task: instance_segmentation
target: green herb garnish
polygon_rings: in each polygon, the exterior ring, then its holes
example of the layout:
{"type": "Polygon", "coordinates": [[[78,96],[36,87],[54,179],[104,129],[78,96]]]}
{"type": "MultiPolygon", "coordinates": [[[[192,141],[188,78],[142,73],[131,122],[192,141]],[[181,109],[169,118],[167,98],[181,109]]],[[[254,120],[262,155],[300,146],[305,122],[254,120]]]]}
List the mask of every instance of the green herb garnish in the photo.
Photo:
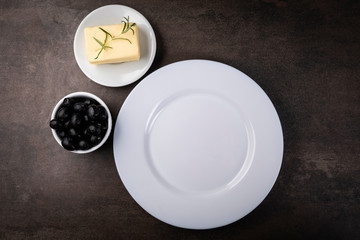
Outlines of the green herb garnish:
{"type": "Polygon", "coordinates": [[[97,38],[93,37],[96,42],[99,43],[100,47],[101,45],[101,49],[97,55],[95,59],[97,59],[102,51],[107,48],[113,48],[109,46],[107,46],[105,45],[107,41],[107,33],[104,41],[104,43],[101,43],[97,38]]]}
{"type": "Polygon", "coordinates": [[[129,15],[126,19],[126,17],[124,17],[126,21],[123,20],[122,23],[124,23],[124,26],[121,33],[120,32],[119,36],[115,36],[111,34],[107,31],[100,27],[98,28],[105,33],[105,37],[104,42],[99,41],[97,38],[93,37],[96,42],[101,46],[101,48],[97,55],[95,59],[97,59],[103,50],[107,49],[108,48],[112,48],[112,47],[105,45],[112,40],[127,40],[131,45],[132,43],[128,38],[118,37],[122,34],[124,34],[130,30],[133,32],[133,36],[134,34],[134,30],[131,28],[136,25],[136,23],[132,23],[130,26],[129,15]],[[108,42],[108,35],[111,38],[108,42]]]}
{"type": "Polygon", "coordinates": [[[129,19],[129,15],[128,18],[124,17],[126,21],[127,22],[123,21],[122,21],[124,24],[124,26],[121,34],[123,34],[130,30],[133,32],[134,35],[134,30],[131,28],[137,24],[135,23],[134,23],[130,25],[129,19]]]}

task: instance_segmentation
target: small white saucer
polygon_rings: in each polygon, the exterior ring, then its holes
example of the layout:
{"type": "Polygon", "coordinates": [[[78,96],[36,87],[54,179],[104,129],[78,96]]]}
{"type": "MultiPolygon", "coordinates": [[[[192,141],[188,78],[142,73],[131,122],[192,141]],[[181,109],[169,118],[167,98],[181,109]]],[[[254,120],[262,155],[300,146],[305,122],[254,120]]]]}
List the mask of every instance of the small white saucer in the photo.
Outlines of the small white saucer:
{"type": "Polygon", "coordinates": [[[147,72],[154,60],[156,51],[156,40],[154,31],[147,19],[139,12],[129,7],[121,5],[108,5],[99,8],[93,11],[84,18],[77,29],[74,40],[74,50],[75,58],[80,68],[87,77],[99,84],[110,87],[118,87],[130,84],[138,80],[147,72]],[[128,62],[115,64],[110,64],[94,65],[89,63],[86,56],[84,33],[84,28],[94,26],[116,24],[120,24],[124,17],[129,17],[131,22],[135,22],[137,24],[139,31],[140,53],[141,57],[139,61],[128,62]]]}

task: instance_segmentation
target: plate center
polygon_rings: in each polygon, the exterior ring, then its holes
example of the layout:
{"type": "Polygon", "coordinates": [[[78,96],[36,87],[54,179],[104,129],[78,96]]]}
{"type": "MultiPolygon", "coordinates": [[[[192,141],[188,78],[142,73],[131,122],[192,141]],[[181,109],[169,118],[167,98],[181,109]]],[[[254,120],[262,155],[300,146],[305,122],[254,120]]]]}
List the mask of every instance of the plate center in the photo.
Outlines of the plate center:
{"type": "Polygon", "coordinates": [[[155,173],[165,185],[186,192],[200,192],[217,190],[231,186],[231,182],[235,179],[243,166],[248,154],[248,137],[246,125],[241,113],[234,103],[223,97],[212,93],[202,92],[182,92],[163,101],[151,115],[147,125],[147,139],[145,145],[147,149],[148,158],[155,173]]]}

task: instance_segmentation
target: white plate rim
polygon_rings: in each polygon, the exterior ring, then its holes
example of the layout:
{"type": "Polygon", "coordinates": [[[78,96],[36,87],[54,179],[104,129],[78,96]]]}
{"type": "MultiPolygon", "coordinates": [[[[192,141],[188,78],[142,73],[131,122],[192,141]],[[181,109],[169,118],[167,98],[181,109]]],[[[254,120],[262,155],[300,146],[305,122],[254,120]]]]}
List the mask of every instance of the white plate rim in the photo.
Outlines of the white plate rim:
{"type": "MultiPolygon", "coordinates": [[[[266,197],[274,185],[280,171],[283,154],[283,135],[280,120],[277,114],[276,110],[271,101],[264,91],[249,77],[240,71],[228,65],[213,61],[197,59],[192,60],[187,60],[173,63],[161,68],[147,76],[143,81],[139,83],[129,95],[119,112],[114,130],[114,136],[113,147],[116,166],[121,179],[123,182],[127,190],[137,203],[151,215],[166,223],[179,227],[193,229],[207,229],[219,227],[235,222],[245,216],[257,207],[266,197]],[[203,219],[214,217],[212,214],[221,214],[221,213],[211,210],[212,213],[202,219],[207,223],[186,223],[186,221],[178,221],[187,216],[181,216],[174,220],[170,215],[164,216],[164,212],[159,211],[159,207],[151,207],[155,204],[146,200],[146,193],[142,199],[139,198],[139,189],[134,189],[134,186],[129,178],[129,173],[124,174],[127,170],[125,169],[121,159],[117,157],[119,146],[119,135],[121,131],[119,122],[125,117],[122,114],[125,108],[127,108],[129,100],[135,97],[137,89],[142,87],[148,81],[155,77],[159,78],[161,71],[177,65],[186,64],[196,64],[198,63],[209,64],[210,67],[218,65],[227,67],[231,71],[237,71],[241,77],[247,81],[267,101],[267,106],[272,113],[274,118],[274,124],[276,135],[276,151],[274,165],[267,177],[268,182],[263,190],[256,193],[256,199],[249,199],[253,201],[247,201],[243,208],[239,209],[232,200],[227,199],[225,202],[230,202],[233,206],[239,212],[230,218],[223,216],[223,219],[216,219],[208,221],[203,219]]],[[[172,205],[172,207],[177,208],[176,203],[167,202],[166,204],[172,205]]],[[[162,200],[160,195],[158,201],[165,203],[163,198],[162,200]]],[[[178,194],[171,199],[175,201],[178,194]]],[[[191,196],[187,198],[194,200],[191,196]]],[[[140,169],[145,168],[142,165],[140,169]]],[[[248,178],[254,178],[254,175],[248,178]]],[[[208,196],[200,196],[205,198],[208,196]]],[[[177,213],[181,215],[184,213],[177,213]]],[[[250,176],[252,173],[248,173],[250,176]]]]}
{"type": "MultiPolygon", "coordinates": [[[[138,11],[130,7],[123,5],[115,4],[102,6],[96,9],[91,12],[82,20],[77,29],[74,37],[73,48],[75,58],[77,63],[79,67],[86,76],[93,81],[101,85],[108,87],[119,87],[128,85],[140,79],[150,68],[155,58],[157,45],[156,42],[156,37],[153,29],[151,25],[147,19],[138,11]],[[127,77],[126,76],[119,80],[109,82],[108,79],[103,80],[100,74],[95,74],[88,70],[89,67],[95,67],[90,64],[84,55],[85,50],[78,46],[83,45],[79,42],[84,42],[83,36],[83,32],[84,28],[89,26],[93,26],[92,24],[88,25],[88,21],[93,18],[93,15],[101,13],[106,13],[110,8],[114,8],[125,11],[132,12],[137,15],[141,18],[141,22],[146,26],[146,31],[143,33],[148,33],[146,37],[149,41],[148,45],[151,46],[149,56],[146,60],[146,65],[142,71],[127,77]]],[[[122,19],[117,18],[110,22],[109,21],[105,24],[114,24],[118,23],[122,19]]],[[[120,64],[127,65],[132,64],[136,64],[139,62],[129,62],[120,64]]],[[[121,70],[116,72],[117,76],[121,76],[122,72],[121,70]]],[[[96,67],[102,67],[101,65],[96,67]]],[[[131,15],[130,18],[131,21],[131,15]]]]}

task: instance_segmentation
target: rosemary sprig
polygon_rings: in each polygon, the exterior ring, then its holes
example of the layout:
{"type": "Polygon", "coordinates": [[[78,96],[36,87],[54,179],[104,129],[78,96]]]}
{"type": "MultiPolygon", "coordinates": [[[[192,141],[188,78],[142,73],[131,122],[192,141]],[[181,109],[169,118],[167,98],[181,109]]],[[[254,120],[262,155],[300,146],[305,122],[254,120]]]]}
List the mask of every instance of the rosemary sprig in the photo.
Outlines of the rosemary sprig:
{"type": "MultiPolygon", "coordinates": [[[[118,37],[114,36],[107,31],[100,27],[98,28],[105,33],[105,39],[103,43],[97,39],[98,38],[93,37],[96,42],[101,46],[101,48],[95,59],[97,59],[101,53],[101,52],[107,48],[113,48],[111,47],[106,45],[108,38],[109,35],[111,39],[110,38],[109,42],[112,40],[127,40],[131,45],[132,43],[129,38],[118,37]]],[[[129,15],[126,19],[126,17],[124,17],[126,21],[123,20],[122,23],[124,23],[124,26],[121,33],[119,35],[124,34],[130,30],[131,30],[134,36],[134,30],[131,28],[136,25],[136,23],[132,23],[130,26],[129,15]]]]}
{"type": "Polygon", "coordinates": [[[104,28],[99,27],[99,29],[103,31],[106,35],[108,35],[112,38],[113,37],[110,33],[103,29],[104,28]]]}
{"type": "Polygon", "coordinates": [[[109,46],[106,46],[107,38],[107,33],[105,37],[104,43],[103,43],[97,39],[98,38],[93,37],[96,42],[101,46],[101,49],[97,55],[95,59],[97,59],[102,51],[107,48],[113,48],[109,46]]]}
{"type": "Polygon", "coordinates": [[[127,38],[115,37],[111,39],[114,40],[126,40],[131,44],[133,43],[130,41],[131,40],[127,38]]]}
{"type": "Polygon", "coordinates": [[[130,30],[133,32],[134,35],[134,30],[131,28],[137,24],[135,23],[134,23],[130,25],[129,16],[127,17],[129,18],[124,17],[126,21],[126,23],[123,19],[122,23],[124,23],[124,26],[121,34],[123,34],[130,30]]]}

